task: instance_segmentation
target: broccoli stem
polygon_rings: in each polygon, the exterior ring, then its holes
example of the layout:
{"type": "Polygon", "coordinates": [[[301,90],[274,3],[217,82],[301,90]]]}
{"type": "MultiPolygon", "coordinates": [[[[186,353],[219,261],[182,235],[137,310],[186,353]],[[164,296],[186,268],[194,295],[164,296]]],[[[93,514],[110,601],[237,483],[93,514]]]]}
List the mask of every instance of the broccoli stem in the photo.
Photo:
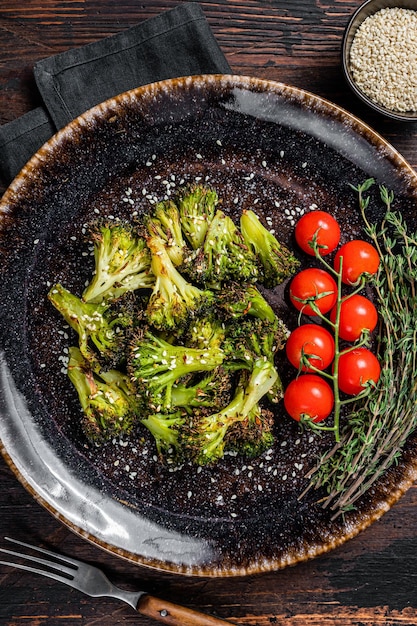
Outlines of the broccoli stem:
{"type": "Polygon", "coordinates": [[[295,258],[286,246],[278,242],[276,238],[261,222],[256,214],[250,210],[244,210],[241,216],[240,223],[242,234],[245,241],[248,246],[258,257],[263,270],[263,274],[262,281],[267,287],[272,288],[281,283],[287,278],[292,275],[299,265],[299,261],[295,258]]]}
{"type": "Polygon", "coordinates": [[[147,306],[147,315],[150,322],[159,330],[170,330],[186,325],[189,317],[195,315],[204,304],[208,304],[212,299],[212,293],[201,290],[187,281],[178,271],[172,262],[162,239],[158,237],[152,237],[147,240],[151,255],[151,263],[152,271],[155,277],[155,284],[147,306]]]}

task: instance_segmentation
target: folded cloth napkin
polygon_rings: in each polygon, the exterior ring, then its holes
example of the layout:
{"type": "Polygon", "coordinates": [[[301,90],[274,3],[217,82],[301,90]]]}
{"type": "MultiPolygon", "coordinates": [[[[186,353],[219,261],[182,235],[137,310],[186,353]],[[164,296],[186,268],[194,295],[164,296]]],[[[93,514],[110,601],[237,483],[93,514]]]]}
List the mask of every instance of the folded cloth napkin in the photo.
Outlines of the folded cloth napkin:
{"type": "Polygon", "coordinates": [[[211,31],[200,5],[196,3],[183,3],[177,7],[119,33],[80,48],[72,49],[40,61],[34,67],[35,80],[44,104],[23,116],[0,127],[0,174],[5,183],[9,184],[27,161],[56,131],[93,106],[129,89],[164,79],[190,75],[221,73],[230,73],[230,68],[211,31]]]}

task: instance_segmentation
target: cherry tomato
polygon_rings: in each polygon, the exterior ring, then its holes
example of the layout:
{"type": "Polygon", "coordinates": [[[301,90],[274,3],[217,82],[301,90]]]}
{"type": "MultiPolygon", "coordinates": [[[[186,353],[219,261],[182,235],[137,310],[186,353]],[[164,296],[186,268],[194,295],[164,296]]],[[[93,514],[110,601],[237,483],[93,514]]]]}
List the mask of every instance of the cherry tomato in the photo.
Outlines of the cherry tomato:
{"type": "Polygon", "coordinates": [[[362,240],[352,240],[341,246],[337,252],[334,259],[334,267],[336,271],[340,271],[340,258],[343,257],[342,278],[343,283],[348,284],[355,284],[362,274],[367,274],[372,275],[376,273],[378,269],[380,261],[379,255],[375,247],[371,244],[362,240]]]}
{"type": "Polygon", "coordinates": [[[349,395],[356,395],[363,391],[365,383],[369,381],[378,382],[380,376],[381,368],[377,357],[367,348],[362,347],[343,352],[340,355],[338,367],[338,385],[341,391],[349,395]]]}
{"type": "Polygon", "coordinates": [[[313,374],[303,374],[290,382],[284,394],[284,406],[289,415],[298,422],[304,416],[308,416],[315,422],[319,422],[327,418],[330,414],[334,405],[334,396],[333,391],[329,384],[320,376],[313,374]]]}
{"type": "MultiPolygon", "coordinates": [[[[346,341],[354,342],[360,337],[363,330],[367,330],[371,332],[375,329],[378,319],[378,313],[373,303],[367,298],[358,294],[342,298],[340,310],[339,327],[339,336],[346,341]]],[[[330,313],[330,320],[334,323],[336,319],[337,306],[334,306],[330,313]]]]}
{"type": "Polygon", "coordinates": [[[315,306],[324,314],[330,311],[335,304],[337,299],[337,287],[336,283],[330,274],[324,270],[315,268],[308,268],[298,273],[293,279],[290,286],[290,299],[296,309],[307,315],[312,316],[317,315],[310,303],[314,302],[315,306]]]}
{"type": "Polygon", "coordinates": [[[336,220],[328,213],[324,211],[316,210],[303,215],[297,223],[295,229],[295,238],[300,248],[306,253],[314,256],[315,252],[312,246],[314,237],[318,247],[319,254],[323,256],[328,254],[335,250],[339,243],[340,239],[340,227],[336,220]]]}
{"type": "MultiPolygon", "coordinates": [[[[324,370],[330,365],[333,360],[335,351],[335,343],[332,335],[327,329],[317,324],[303,324],[295,329],[290,335],[286,343],[286,350],[287,358],[294,367],[299,368],[302,360],[303,356],[308,359],[309,363],[319,370],[324,370]]],[[[301,371],[312,371],[308,365],[304,364],[301,371]]]]}

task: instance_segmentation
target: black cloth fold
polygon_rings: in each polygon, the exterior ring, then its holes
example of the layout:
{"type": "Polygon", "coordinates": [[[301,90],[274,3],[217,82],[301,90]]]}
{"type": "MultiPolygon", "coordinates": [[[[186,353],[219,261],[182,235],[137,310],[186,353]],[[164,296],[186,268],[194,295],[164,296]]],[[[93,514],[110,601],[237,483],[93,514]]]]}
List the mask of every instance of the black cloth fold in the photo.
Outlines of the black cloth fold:
{"type": "Polygon", "coordinates": [[[7,184],[14,178],[27,161],[56,131],[93,106],[125,91],[153,82],[169,78],[199,74],[230,73],[230,68],[211,30],[199,3],[184,3],[176,7],[117,34],[76,49],[71,49],[57,55],[39,61],[34,68],[35,79],[44,105],[0,127],[0,174],[7,184]]]}

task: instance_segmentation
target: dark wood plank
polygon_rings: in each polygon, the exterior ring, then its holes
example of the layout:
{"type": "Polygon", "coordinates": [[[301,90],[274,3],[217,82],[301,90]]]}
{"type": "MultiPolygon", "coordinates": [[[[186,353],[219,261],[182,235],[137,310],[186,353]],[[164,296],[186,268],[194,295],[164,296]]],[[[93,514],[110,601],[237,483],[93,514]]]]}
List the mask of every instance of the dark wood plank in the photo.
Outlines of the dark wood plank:
{"type": "MultiPolygon", "coordinates": [[[[102,566],[115,582],[130,589],[144,588],[154,594],[202,611],[211,612],[242,626],[268,626],[275,624],[290,626],[389,626],[417,624],[417,588],[415,582],[417,567],[417,488],[413,487],[381,520],[352,540],[327,555],[279,572],[226,580],[183,577],[134,566],[100,550],[76,536],[36,503],[17,481],[4,462],[0,460],[0,536],[9,535],[51,547],[102,566]]],[[[201,3],[212,29],[234,72],[284,82],[311,91],[348,109],[381,133],[413,166],[417,168],[417,126],[393,123],[367,111],[350,93],[342,77],[340,65],[340,47],[345,24],[360,2],[339,0],[219,0],[201,3]]],[[[20,4],[13,0],[0,0],[0,123],[5,123],[23,114],[39,104],[31,68],[41,58],[111,35],[176,5],[178,1],[146,0],[62,0],[28,0],[20,4]]],[[[60,584],[0,566],[0,624],[7,626],[87,626],[122,624],[154,625],[153,620],[138,617],[130,608],[116,601],[101,599],[92,600],[60,584]]]]}

